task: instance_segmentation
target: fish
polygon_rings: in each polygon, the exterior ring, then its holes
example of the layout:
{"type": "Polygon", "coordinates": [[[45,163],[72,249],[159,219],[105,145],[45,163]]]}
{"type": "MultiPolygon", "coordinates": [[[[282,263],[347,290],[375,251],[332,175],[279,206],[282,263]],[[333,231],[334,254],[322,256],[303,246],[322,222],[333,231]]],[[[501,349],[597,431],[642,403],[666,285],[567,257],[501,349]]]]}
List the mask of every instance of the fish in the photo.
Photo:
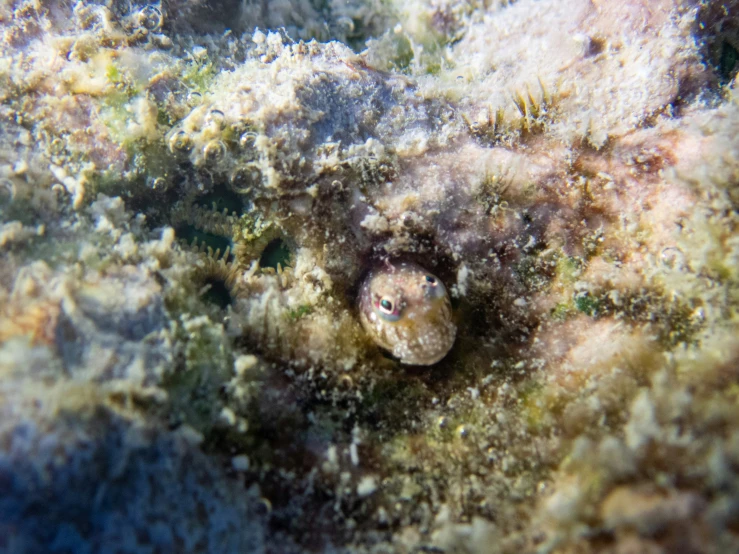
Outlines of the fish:
{"type": "Polygon", "coordinates": [[[403,364],[424,366],[433,365],[445,357],[455,342],[457,329],[453,317],[450,298],[446,288],[439,278],[419,265],[409,261],[387,261],[371,269],[361,283],[358,296],[358,305],[361,324],[373,341],[403,364]]]}

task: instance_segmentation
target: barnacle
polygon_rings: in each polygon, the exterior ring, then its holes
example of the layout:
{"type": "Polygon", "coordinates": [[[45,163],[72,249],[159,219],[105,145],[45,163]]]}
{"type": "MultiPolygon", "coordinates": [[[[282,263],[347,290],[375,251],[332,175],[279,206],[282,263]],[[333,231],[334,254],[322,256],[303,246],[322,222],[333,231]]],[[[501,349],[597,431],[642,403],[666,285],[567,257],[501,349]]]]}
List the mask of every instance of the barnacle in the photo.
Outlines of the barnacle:
{"type": "Polygon", "coordinates": [[[521,116],[519,123],[522,131],[525,134],[541,128],[543,124],[543,117],[546,113],[547,106],[551,106],[553,102],[552,95],[540,79],[538,81],[541,92],[541,99],[536,98],[527,84],[525,96],[521,90],[517,90],[513,96],[513,101],[521,116]]]}
{"type": "Polygon", "coordinates": [[[281,228],[248,203],[241,202],[240,196],[231,189],[220,187],[205,196],[189,195],[175,205],[169,215],[168,223],[173,227],[180,242],[199,255],[194,281],[203,283],[206,290],[202,291],[223,307],[246,294],[244,283],[240,278],[249,267],[267,273],[279,272],[292,265],[293,251],[292,243],[281,228]]]}
{"type": "Polygon", "coordinates": [[[223,308],[231,304],[234,300],[245,296],[246,292],[240,277],[243,272],[243,267],[235,261],[228,261],[230,252],[229,248],[221,255],[220,251],[214,251],[208,247],[201,247],[198,251],[203,253],[196,263],[193,280],[202,283],[202,287],[199,292],[199,296],[223,308]]]}
{"type": "Polygon", "coordinates": [[[442,359],[452,347],[456,334],[456,327],[452,319],[451,305],[446,289],[440,279],[412,262],[386,263],[376,268],[369,273],[360,287],[359,300],[360,320],[366,331],[377,344],[389,351],[403,363],[413,365],[431,365],[442,359]]]}
{"type": "Polygon", "coordinates": [[[462,117],[473,136],[479,139],[493,142],[503,135],[506,128],[504,123],[505,113],[504,108],[498,107],[495,111],[489,105],[484,112],[481,118],[473,120],[466,114],[462,112],[462,117]]]}
{"type": "Polygon", "coordinates": [[[508,133],[519,132],[522,136],[543,131],[545,123],[551,118],[550,112],[562,94],[558,85],[553,92],[541,79],[537,79],[539,93],[534,93],[528,83],[523,90],[517,89],[511,94],[511,100],[519,116],[507,116],[505,107],[488,105],[477,117],[471,118],[468,114],[462,113],[462,117],[472,135],[485,143],[491,144],[503,139],[508,133]]]}

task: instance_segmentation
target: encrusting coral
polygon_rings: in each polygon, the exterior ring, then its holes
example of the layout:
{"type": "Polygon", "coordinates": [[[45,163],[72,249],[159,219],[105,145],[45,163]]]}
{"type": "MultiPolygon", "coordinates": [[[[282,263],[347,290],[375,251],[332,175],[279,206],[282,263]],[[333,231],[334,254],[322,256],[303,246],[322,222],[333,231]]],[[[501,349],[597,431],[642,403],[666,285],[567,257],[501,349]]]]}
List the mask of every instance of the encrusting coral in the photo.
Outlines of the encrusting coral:
{"type": "Polygon", "coordinates": [[[739,122],[739,2],[663,0],[622,2],[362,1],[64,3],[17,0],[0,7],[0,394],[0,545],[12,551],[76,551],[287,552],[310,551],[393,552],[727,552],[739,550],[737,365],[739,122]],[[366,306],[375,279],[395,272],[423,278],[425,316],[405,322],[411,296],[384,290],[366,306]],[[424,331],[408,351],[374,329],[371,317],[409,329],[434,319],[435,348],[424,331]]]}

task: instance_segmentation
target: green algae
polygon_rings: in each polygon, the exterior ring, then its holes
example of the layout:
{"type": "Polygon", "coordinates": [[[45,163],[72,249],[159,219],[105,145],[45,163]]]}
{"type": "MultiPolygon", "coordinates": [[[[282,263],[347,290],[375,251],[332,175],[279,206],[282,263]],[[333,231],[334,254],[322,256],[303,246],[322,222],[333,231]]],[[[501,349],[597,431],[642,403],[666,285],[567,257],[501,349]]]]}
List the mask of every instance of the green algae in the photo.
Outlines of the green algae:
{"type": "Polygon", "coordinates": [[[603,303],[599,299],[594,297],[589,294],[580,294],[575,296],[574,301],[574,306],[576,310],[591,317],[596,317],[603,312],[603,303]]]}
{"type": "Polygon", "coordinates": [[[190,90],[202,94],[208,92],[218,73],[217,66],[207,57],[191,61],[186,63],[181,75],[181,82],[190,90]]]}
{"type": "Polygon", "coordinates": [[[287,312],[288,318],[294,321],[311,314],[314,310],[313,306],[307,305],[301,305],[296,309],[292,309],[287,312]]]}

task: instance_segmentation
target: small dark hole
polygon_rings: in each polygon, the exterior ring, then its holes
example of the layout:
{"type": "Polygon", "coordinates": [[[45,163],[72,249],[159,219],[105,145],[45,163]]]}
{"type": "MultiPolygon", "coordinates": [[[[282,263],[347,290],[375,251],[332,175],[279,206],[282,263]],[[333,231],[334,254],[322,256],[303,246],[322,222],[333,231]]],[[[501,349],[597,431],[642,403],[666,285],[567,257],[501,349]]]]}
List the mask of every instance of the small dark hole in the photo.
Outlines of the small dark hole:
{"type": "Polygon", "coordinates": [[[400,363],[400,358],[396,357],[392,353],[380,348],[380,352],[383,357],[394,362],[399,363],[400,363]]]}
{"type": "MultiPolygon", "coordinates": [[[[210,247],[215,252],[219,250],[221,257],[231,245],[231,241],[227,238],[221,236],[203,232],[191,225],[185,224],[176,227],[175,230],[176,237],[190,245],[194,240],[198,246],[210,247]]],[[[229,257],[225,260],[229,262],[233,259],[233,255],[229,253],[229,257]]]]}
{"type": "Polygon", "coordinates": [[[202,295],[202,299],[205,301],[215,305],[222,309],[226,309],[232,302],[232,297],[224,281],[219,279],[209,279],[205,284],[209,286],[208,290],[202,295]]]}
{"type": "Polygon", "coordinates": [[[292,253],[284,240],[277,238],[268,243],[262,253],[259,261],[260,267],[277,269],[278,264],[284,268],[291,265],[292,253]]]}
{"type": "Polygon", "coordinates": [[[728,41],[723,41],[721,48],[721,53],[719,63],[719,72],[720,76],[723,81],[730,81],[736,73],[737,66],[737,62],[739,59],[739,52],[728,41]]]}
{"type": "Polygon", "coordinates": [[[585,50],[585,57],[590,57],[595,56],[601,53],[605,50],[606,44],[606,40],[601,37],[589,37],[585,50]]]}
{"type": "Polygon", "coordinates": [[[228,188],[224,185],[219,185],[215,190],[196,199],[195,204],[206,209],[211,209],[215,206],[215,211],[222,212],[225,208],[231,213],[235,213],[239,214],[243,212],[245,206],[242,197],[228,188]]]}

